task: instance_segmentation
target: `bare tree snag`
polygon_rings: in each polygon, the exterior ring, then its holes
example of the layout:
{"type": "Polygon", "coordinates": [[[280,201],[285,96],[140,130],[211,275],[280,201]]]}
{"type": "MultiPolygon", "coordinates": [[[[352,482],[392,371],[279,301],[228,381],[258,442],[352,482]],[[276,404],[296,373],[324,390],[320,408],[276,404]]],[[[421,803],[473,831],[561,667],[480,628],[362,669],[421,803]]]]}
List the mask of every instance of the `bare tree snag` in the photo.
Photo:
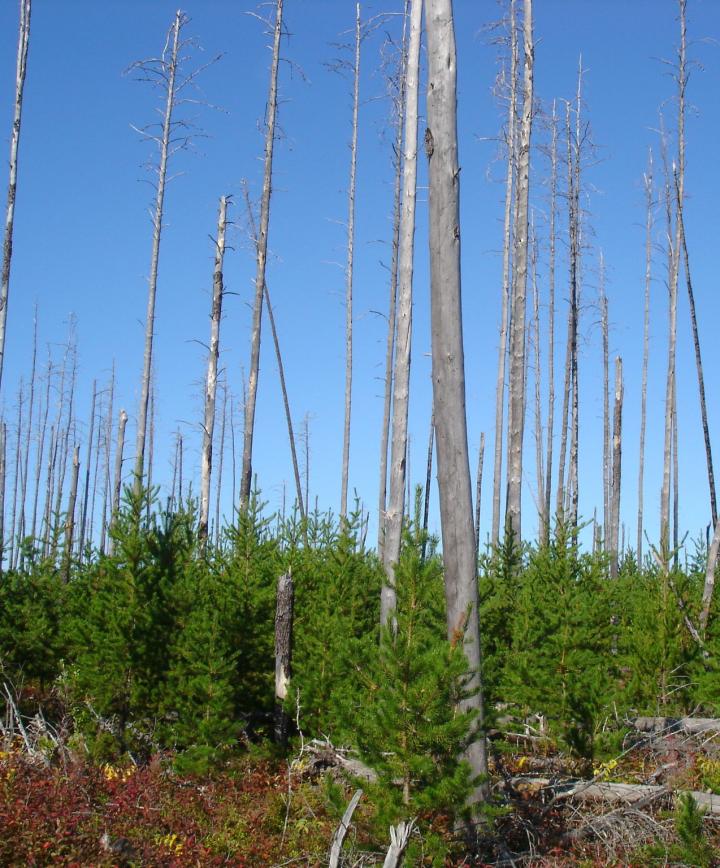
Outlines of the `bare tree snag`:
{"type": "Polygon", "coordinates": [[[245,416],[242,463],[240,486],[240,507],[244,510],[247,506],[252,484],[252,457],[259,368],[263,298],[265,289],[267,256],[275,133],[278,98],[277,93],[278,74],[283,18],[283,0],[276,0],[276,10],[273,37],[273,50],[266,115],[263,180],[260,209],[259,224],[256,246],[256,274],[251,339],[251,351],[247,395],[245,403],[245,416]]]}
{"type": "Polygon", "coordinates": [[[224,289],[223,280],[223,271],[228,197],[222,196],[220,200],[215,250],[211,307],[211,322],[205,390],[203,437],[201,460],[201,490],[200,497],[199,538],[204,546],[208,533],[214,432],[220,333],[224,289]]]}
{"type": "Polygon", "coordinates": [[[278,579],[275,625],[275,742],[284,747],[287,743],[288,729],[288,716],[283,705],[287,697],[291,673],[294,591],[291,574],[289,571],[278,579]]]}
{"type": "Polygon", "coordinates": [[[613,445],[610,513],[611,517],[611,532],[610,549],[611,555],[610,574],[613,579],[618,575],[618,551],[620,516],[622,440],[622,416],[624,389],[623,382],[622,359],[618,356],[615,360],[615,380],[613,430],[613,445]]]}
{"type": "MultiPolygon", "coordinates": [[[[120,507],[120,501],[122,482],[122,470],[125,436],[125,432],[128,419],[128,413],[122,408],[119,415],[117,435],[115,466],[113,489],[112,504],[110,524],[114,524],[117,515],[120,507]]],[[[109,554],[112,555],[113,551],[113,541],[111,536],[108,547],[109,554]]]]}
{"type": "Polygon", "coordinates": [[[347,253],[345,274],[346,284],[346,361],[343,448],[340,508],[340,516],[344,519],[347,514],[347,503],[349,468],[351,417],[352,385],[353,323],[353,281],[356,183],[360,66],[361,25],[360,16],[360,4],[356,3],[355,51],[353,73],[353,105],[350,172],[348,194],[347,253]]]}
{"type": "MultiPolygon", "coordinates": [[[[481,683],[481,660],[477,576],[465,404],[464,355],[462,328],[459,203],[459,172],[457,148],[456,81],[456,52],[451,0],[426,0],[428,71],[426,151],[429,162],[429,211],[433,400],[437,437],[437,456],[448,631],[450,641],[462,641],[470,671],[468,688],[471,693],[460,705],[478,712],[477,728],[465,752],[473,776],[487,774],[487,763],[481,683]]],[[[478,785],[470,801],[483,799],[484,789],[478,785]]]]}
{"type": "Polygon", "coordinates": [[[13,240],[14,216],[17,186],[18,153],[21,129],[24,84],[26,76],[30,31],[31,9],[31,0],[20,0],[20,12],[16,72],[14,109],[10,143],[9,177],[4,235],[2,270],[0,276],[0,383],[1,385],[4,363],[6,327],[13,240]]]}
{"type": "Polygon", "coordinates": [[[518,44],[516,21],[515,0],[511,0],[509,14],[510,38],[510,76],[507,131],[507,160],[505,190],[503,243],[503,273],[501,307],[501,321],[498,354],[498,370],[496,386],[494,460],[493,477],[493,505],[491,539],[494,545],[498,545],[500,528],[503,438],[503,427],[505,395],[505,375],[508,339],[512,225],[513,182],[515,175],[516,153],[515,143],[516,139],[515,129],[517,105],[518,44]]]}
{"type": "Polygon", "coordinates": [[[521,539],[521,503],[523,448],[525,412],[526,316],[526,301],[529,246],[529,213],[528,209],[530,174],[530,153],[533,109],[533,74],[534,58],[532,0],[524,0],[524,20],[523,37],[524,53],[523,76],[523,106],[518,139],[517,196],[517,208],[514,239],[514,263],[512,287],[512,321],[510,333],[510,371],[508,433],[508,453],[509,457],[506,514],[506,532],[510,531],[519,543],[521,539]]]}
{"type": "Polygon", "coordinates": [[[410,0],[406,0],[403,16],[403,34],[394,93],[393,105],[395,116],[395,140],[393,152],[393,159],[395,170],[392,247],[390,273],[390,278],[384,385],[383,416],[381,433],[378,502],[378,555],[382,557],[385,527],[385,513],[387,498],[387,472],[393,385],[393,366],[395,345],[399,243],[403,162],[402,157],[405,105],[408,9],[410,0]]]}
{"type": "Polygon", "coordinates": [[[383,563],[386,579],[381,590],[381,624],[387,624],[396,606],[394,579],[395,566],[400,556],[403,517],[405,509],[406,457],[408,450],[408,417],[410,389],[414,247],[417,174],[419,69],[422,13],[422,0],[412,0],[406,81],[405,136],[403,159],[403,177],[398,260],[398,293],[396,345],[393,378],[394,386],[390,470],[390,486],[388,507],[386,512],[383,554],[383,563]]]}
{"type": "Polygon", "coordinates": [[[549,235],[548,293],[548,361],[547,366],[548,382],[547,445],[545,495],[545,514],[547,518],[545,545],[549,544],[552,517],[551,512],[554,438],[555,394],[555,280],[556,258],[557,174],[557,118],[555,101],[553,101],[552,115],[551,160],[550,218],[549,235]]]}
{"type": "Polygon", "coordinates": [[[64,533],[64,540],[63,579],[65,583],[69,582],[73,550],[73,539],[75,523],[75,513],[77,497],[79,472],[79,446],[76,445],[73,452],[71,482],[66,514],[64,533]]]}
{"type": "Polygon", "coordinates": [[[434,413],[431,414],[426,464],[426,475],[424,493],[423,518],[423,528],[422,559],[424,562],[426,553],[427,535],[429,520],[429,514],[430,496],[433,461],[434,437],[435,428],[434,417],[434,413]]]}
{"type": "Polygon", "coordinates": [[[0,574],[2,576],[5,545],[4,541],[5,535],[5,498],[6,476],[6,435],[7,437],[6,425],[4,421],[0,421],[0,574]]]}
{"type": "Polygon", "coordinates": [[[92,451],[92,446],[94,431],[97,393],[97,381],[93,379],[93,386],[91,406],[86,456],[86,463],[85,476],[79,543],[78,547],[79,557],[82,557],[88,523],[88,508],[90,496],[90,482],[92,451]]]}
{"type": "Polygon", "coordinates": [[[606,550],[610,547],[610,542],[612,533],[611,510],[612,464],[610,443],[609,352],[608,300],[605,291],[605,278],[604,259],[601,251],[600,256],[600,301],[603,365],[603,537],[606,550]]]}
{"type": "Polygon", "coordinates": [[[479,555],[480,547],[480,529],[481,507],[482,490],[484,455],[485,449],[485,433],[481,432],[476,480],[475,505],[475,542],[477,555],[479,555]]]}
{"type": "Polygon", "coordinates": [[[653,219],[653,162],[652,151],[649,151],[648,168],[643,178],[646,197],[646,225],[645,248],[646,255],[645,272],[645,299],[643,329],[643,358],[641,396],[639,459],[638,482],[637,553],[638,566],[642,566],[643,554],[643,525],[644,491],[645,443],[647,416],[647,392],[649,353],[650,296],[652,274],[652,245],[653,219]]]}
{"type": "Polygon", "coordinates": [[[337,868],[340,864],[340,860],[343,844],[355,810],[363,794],[363,790],[358,788],[352,797],[334,834],[331,846],[329,858],[328,868],[337,868]]]}

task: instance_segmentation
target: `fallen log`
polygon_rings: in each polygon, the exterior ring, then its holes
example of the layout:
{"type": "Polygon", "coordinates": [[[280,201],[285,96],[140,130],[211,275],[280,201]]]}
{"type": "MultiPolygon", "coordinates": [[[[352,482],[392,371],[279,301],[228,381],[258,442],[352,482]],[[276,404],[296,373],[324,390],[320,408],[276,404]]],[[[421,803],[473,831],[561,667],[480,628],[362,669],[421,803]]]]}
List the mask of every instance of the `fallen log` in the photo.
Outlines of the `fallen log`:
{"type": "Polygon", "coordinates": [[[611,804],[635,805],[649,798],[674,797],[683,792],[688,792],[694,799],[700,809],[713,814],[720,814],[720,795],[701,791],[670,791],[665,787],[657,785],[612,783],[589,780],[571,780],[563,782],[555,782],[548,778],[516,776],[510,779],[510,784],[518,791],[538,794],[546,790],[552,793],[554,803],[563,800],[588,801],[600,801],[611,804]]]}
{"type": "Polygon", "coordinates": [[[681,718],[663,717],[638,717],[631,721],[631,725],[639,732],[646,733],[662,733],[666,734],[677,733],[694,734],[720,733],[720,719],[712,718],[703,718],[685,717],[681,718]]]}

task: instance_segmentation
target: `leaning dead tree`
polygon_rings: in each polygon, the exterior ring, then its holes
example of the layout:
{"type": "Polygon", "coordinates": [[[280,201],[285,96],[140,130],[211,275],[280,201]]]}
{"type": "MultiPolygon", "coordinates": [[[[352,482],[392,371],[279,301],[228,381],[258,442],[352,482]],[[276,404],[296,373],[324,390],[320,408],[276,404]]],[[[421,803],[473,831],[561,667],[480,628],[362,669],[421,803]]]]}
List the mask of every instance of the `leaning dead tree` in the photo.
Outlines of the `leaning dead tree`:
{"type": "Polygon", "coordinates": [[[350,172],[348,192],[347,255],[345,274],[346,285],[345,289],[346,325],[345,343],[346,355],[344,413],[343,446],[341,482],[340,515],[343,519],[347,513],[351,420],[353,355],[353,289],[356,179],[358,128],[360,64],[361,31],[360,4],[356,3],[355,48],[353,70],[353,104],[350,172]]]}
{"type": "MultiPolygon", "coordinates": [[[[481,683],[481,655],[471,482],[468,453],[462,323],[460,256],[459,188],[460,176],[457,151],[456,50],[451,0],[425,0],[428,68],[426,151],[429,164],[429,217],[433,402],[436,433],[437,469],[444,564],[448,635],[452,642],[461,641],[469,664],[468,695],[461,702],[462,708],[472,708],[478,712],[477,728],[465,752],[473,777],[487,774],[487,763],[481,683]]],[[[484,792],[481,784],[473,791],[472,801],[482,800],[484,792]]]]}
{"type": "Polygon", "coordinates": [[[410,385],[413,288],[413,273],[417,172],[418,128],[418,107],[422,6],[422,0],[412,0],[406,80],[405,133],[402,196],[400,215],[397,323],[396,347],[393,378],[394,382],[389,501],[385,517],[385,529],[383,551],[383,563],[386,579],[381,590],[381,624],[387,624],[396,605],[394,570],[400,556],[403,516],[405,511],[406,459],[408,448],[408,417],[410,385]]]}
{"type": "Polygon", "coordinates": [[[17,186],[18,153],[21,129],[24,84],[26,76],[30,31],[31,0],[20,0],[20,13],[13,120],[10,139],[9,177],[4,235],[2,270],[0,274],[0,385],[2,382],[10,275],[13,241],[14,216],[17,186]]]}
{"type": "Polygon", "coordinates": [[[199,536],[202,541],[207,540],[208,532],[210,501],[210,493],[213,453],[213,446],[219,353],[220,328],[224,290],[223,273],[228,197],[223,195],[220,200],[214,259],[210,338],[205,389],[203,436],[201,459],[201,478],[199,536]]]}
{"type": "Polygon", "coordinates": [[[256,245],[256,267],[255,290],[251,331],[251,348],[245,409],[242,466],[240,484],[240,505],[242,510],[247,506],[252,484],[252,457],[259,368],[263,300],[265,288],[273,162],[277,108],[278,101],[277,90],[280,49],[283,21],[283,0],[276,0],[276,10],[273,34],[273,49],[265,124],[264,163],[259,222],[256,245]]]}
{"type": "Polygon", "coordinates": [[[163,105],[161,122],[141,128],[133,127],[143,139],[156,145],[158,156],[157,163],[153,165],[155,200],[151,214],[152,236],[150,270],[148,280],[148,291],[140,404],[138,412],[134,480],[135,489],[139,492],[143,481],[153,358],[153,349],[160,250],[169,162],[175,153],[189,146],[193,137],[193,126],[188,120],[177,116],[179,108],[190,100],[185,94],[194,86],[198,76],[208,64],[188,72],[184,71],[188,61],[187,54],[194,41],[183,37],[183,30],[189,19],[182,11],[178,10],[166,36],[161,55],[134,62],[127,71],[141,81],[148,82],[160,92],[163,105]]]}
{"type": "Polygon", "coordinates": [[[521,541],[521,498],[526,396],[526,300],[529,252],[529,214],[530,154],[533,106],[534,51],[533,34],[532,0],[524,0],[523,44],[524,48],[523,81],[523,105],[518,138],[517,173],[517,209],[515,217],[510,342],[510,373],[508,409],[508,464],[507,477],[506,532],[511,532],[517,541],[521,541]]]}

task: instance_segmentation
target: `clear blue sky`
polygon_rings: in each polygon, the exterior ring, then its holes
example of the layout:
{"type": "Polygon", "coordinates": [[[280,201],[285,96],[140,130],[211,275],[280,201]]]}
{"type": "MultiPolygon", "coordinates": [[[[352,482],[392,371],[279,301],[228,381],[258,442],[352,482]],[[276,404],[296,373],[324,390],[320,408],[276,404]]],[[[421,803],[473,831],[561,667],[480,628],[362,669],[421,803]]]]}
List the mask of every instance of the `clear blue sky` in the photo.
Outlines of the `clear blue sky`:
{"type": "MultiPolygon", "coordinates": [[[[35,0],[20,160],[6,365],[2,401],[7,420],[14,420],[17,382],[29,372],[33,308],[38,303],[41,347],[63,343],[70,313],[77,315],[79,348],[78,414],[84,436],[93,377],[104,381],[116,360],[119,402],[130,413],[129,456],[133,451],[150,250],[149,191],[142,164],[151,153],[130,127],[151,121],[156,103],[150,89],[121,74],[132,61],[158,53],[176,5],[165,0],[35,0]]],[[[642,176],[662,103],[675,129],[674,83],[661,59],[674,59],[678,34],[674,0],[546,0],[535,3],[536,95],[543,108],[574,93],[579,54],[583,57],[586,105],[599,160],[585,172],[589,248],[584,259],[581,382],[581,511],[587,518],[602,501],[602,390],[596,299],[598,250],[602,247],[608,271],[612,353],[623,355],[626,375],[623,513],[631,542],[635,529],[644,260],[644,204],[642,176]]],[[[268,280],[276,310],[296,428],[310,414],[311,496],[335,510],[339,502],[344,364],[344,279],[346,199],[350,128],[350,82],[327,69],[355,21],[352,0],[286,0],[287,30],[280,76],[282,136],[276,150],[268,280]]],[[[204,350],[196,341],[207,341],[213,231],[219,195],[234,194],[234,226],[225,271],[227,296],[221,341],[230,388],[238,395],[247,363],[254,260],[246,235],[240,182],[246,177],[255,196],[261,181],[262,124],[268,77],[268,36],[241,1],[197,0],[186,7],[205,59],[225,53],[200,79],[207,101],[223,108],[198,112],[207,137],[198,141],[195,155],[179,154],[168,194],[158,293],[156,353],[158,408],[156,476],[170,480],[173,431],[180,425],[187,445],[186,466],[197,480],[204,350]]],[[[455,0],[458,46],[464,314],[469,432],[473,473],[481,430],[487,438],[482,532],[489,528],[501,264],[503,169],[495,139],[505,117],[491,93],[500,53],[483,29],[502,13],[495,1],[455,0]]],[[[351,482],[375,518],[387,300],[392,177],[387,104],[378,60],[385,31],[398,38],[397,16],[363,43],[358,181],[355,295],[355,342],[351,482]]],[[[714,252],[720,235],[717,95],[720,78],[720,4],[715,0],[688,0],[690,56],[702,66],[693,69],[688,94],[686,220],[706,368],[711,431],[720,464],[717,370],[720,357],[714,326],[720,313],[714,252]]],[[[685,288],[679,311],[679,376],[681,524],[694,534],[707,521],[707,490],[685,288]]],[[[426,190],[421,189],[417,239],[411,428],[413,480],[423,478],[430,407],[426,190]]],[[[265,328],[256,433],[255,466],[264,495],[275,508],[292,476],[272,345],[265,328]]],[[[665,256],[655,254],[646,480],[646,517],[651,538],[656,532],[661,466],[666,311],[665,256]]],[[[10,126],[17,32],[17,3],[7,0],[0,8],[0,134],[6,150],[10,126]]],[[[543,243],[548,162],[538,149],[533,154],[532,198],[543,243]]],[[[526,452],[525,529],[534,526],[534,446],[530,411],[526,452]]],[[[558,338],[565,334],[566,268],[563,248],[558,265],[558,338]]],[[[400,1],[363,4],[363,17],[400,9],[400,1]]],[[[542,248],[539,277],[545,302],[548,253],[542,248]]],[[[224,503],[231,504],[228,452],[224,503]]]]}

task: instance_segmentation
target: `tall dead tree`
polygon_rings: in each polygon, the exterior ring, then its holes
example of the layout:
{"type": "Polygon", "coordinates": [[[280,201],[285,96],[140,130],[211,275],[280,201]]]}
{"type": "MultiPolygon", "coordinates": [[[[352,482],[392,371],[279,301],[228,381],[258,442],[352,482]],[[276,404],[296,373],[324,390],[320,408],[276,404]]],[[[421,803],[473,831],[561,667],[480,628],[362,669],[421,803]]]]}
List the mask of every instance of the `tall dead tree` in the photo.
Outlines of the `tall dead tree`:
{"type": "MultiPolygon", "coordinates": [[[[112,494],[112,505],[110,523],[111,527],[114,523],[119,510],[122,484],[122,470],[125,436],[125,432],[128,419],[128,413],[122,408],[119,415],[116,445],[116,452],[114,478],[112,494]]],[[[108,547],[108,553],[112,556],[114,543],[111,535],[108,547]]]]}
{"type": "Polygon", "coordinates": [[[393,163],[395,170],[393,204],[393,224],[389,289],[388,322],[386,348],[384,386],[383,417],[381,432],[378,502],[378,553],[382,556],[385,526],[385,512],[387,500],[387,473],[393,385],[393,368],[395,345],[398,261],[402,183],[402,160],[407,52],[407,29],[409,0],[405,0],[405,9],[403,15],[403,34],[396,75],[390,82],[395,125],[395,140],[393,148],[393,163]]]}
{"type": "Polygon", "coordinates": [[[610,446],[609,348],[608,302],[605,292],[605,276],[604,259],[601,251],[600,256],[600,285],[599,290],[600,302],[603,366],[603,537],[606,549],[609,547],[612,527],[611,514],[612,461],[610,446]]]}
{"type": "MultiPolygon", "coordinates": [[[[475,709],[478,714],[477,728],[464,753],[474,777],[487,774],[487,757],[484,730],[477,575],[465,404],[464,356],[462,324],[460,257],[459,186],[460,176],[457,151],[456,52],[451,0],[425,0],[428,68],[426,151],[429,163],[429,218],[433,397],[436,431],[437,465],[447,613],[448,635],[453,643],[462,643],[469,665],[468,696],[460,702],[462,707],[475,709]]],[[[473,792],[471,801],[481,800],[485,792],[480,784],[473,792]]]]}
{"type": "Polygon", "coordinates": [[[551,124],[551,165],[549,233],[548,294],[548,354],[547,371],[548,381],[547,400],[548,404],[547,417],[547,439],[545,493],[545,503],[544,507],[546,520],[545,528],[546,534],[543,542],[547,545],[550,541],[553,459],[555,403],[555,369],[554,365],[555,345],[555,281],[556,259],[557,173],[557,118],[555,101],[553,101],[551,124]]]}
{"type": "Polygon", "coordinates": [[[610,574],[613,578],[617,577],[618,569],[620,514],[621,481],[622,473],[621,463],[622,457],[622,416],[624,391],[622,365],[622,359],[618,356],[615,361],[615,381],[613,427],[613,440],[610,514],[611,518],[610,551],[611,556],[610,569],[610,574]]]}
{"type": "Polygon", "coordinates": [[[4,421],[0,420],[0,575],[2,575],[5,545],[5,498],[6,476],[6,425],[4,421]]]}
{"type": "Polygon", "coordinates": [[[650,296],[652,274],[652,258],[653,208],[654,197],[653,188],[653,166],[652,151],[650,150],[647,170],[643,178],[646,197],[645,274],[645,290],[643,332],[643,354],[641,396],[638,484],[637,547],[637,564],[642,566],[643,552],[643,527],[645,444],[647,413],[647,392],[649,353],[650,296]]]}
{"type": "Polygon", "coordinates": [[[479,555],[480,547],[480,530],[481,508],[482,488],[485,445],[485,433],[481,431],[476,479],[475,504],[475,539],[476,551],[479,555]]]}
{"type": "Polygon", "coordinates": [[[71,482],[67,507],[65,520],[64,535],[64,550],[62,575],[65,583],[69,582],[72,561],[74,530],[75,526],[75,513],[77,497],[80,461],[79,460],[79,446],[75,445],[73,452],[71,482]]]}
{"type": "Polygon", "coordinates": [[[275,131],[278,99],[277,92],[280,46],[283,22],[283,0],[277,0],[273,36],[273,51],[271,63],[269,89],[266,110],[264,154],[263,182],[260,205],[259,226],[255,248],[256,252],[256,266],[255,289],[251,333],[251,347],[247,394],[245,405],[243,450],[240,486],[240,507],[245,510],[249,499],[252,483],[252,457],[260,355],[262,312],[265,287],[267,258],[275,131]]]}
{"type": "Polygon", "coordinates": [[[9,177],[4,235],[2,270],[0,274],[0,384],[1,384],[4,364],[6,328],[13,241],[14,218],[17,184],[18,154],[21,128],[24,86],[26,75],[30,33],[31,7],[31,0],[20,0],[19,32],[17,54],[14,109],[10,141],[9,177]]]}
{"type": "MultiPolygon", "coordinates": [[[[666,206],[668,222],[669,277],[668,284],[669,303],[668,326],[668,348],[665,405],[665,417],[663,463],[663,477],[661,493],[661,541],[662,555],[667,563],[670,550],[670,506],[673,442],[673,410],[676,381],[677,304],[681,238],[681,228],[679,219],[675,220],[674,234],[672,228],[672,204],[670,172],[667,167],[667,156],[663,141],[663,151],[666,175],[666,206]]],[[[684,199],[685,155],[684,129],[685,125],[685,93],[687,82],[686,43],[686,0],[678,0],[680,16],[680,41],[676,79],[678,86],[677,164],[676,171],[676,199],[682,203],[684,199]]]]}
{"type": "MultiPolygon", "coordinates": [[[[28,416],[24,449],[22,476],[22,484],[20,496],[20,504],[19,537],[22,541],[27,536],[26,515],[27,500],[29,483],[29,466],[30,446],[32,441],[35,400],[37,364],[37,332],[38,320],[36,303],[34,312],[33,343],[31,369],[28,405],[28,416]]],[[[21,550],[20,567],[22,568],[25,549],[24,545],[21,550]]]]}
{"type": "Polygon", "coordinates": [[[534,51],[533,36],[532,0],[524,0],[523,46],[524,50],[523,75],[523,106],[518,138],[517,175],[517,211],[515,220],[510,343],[510,367],[508,433],[508,475],[506,513],[506,532],[510,531],[519,543],[521,539],[521,501],[525,404],[526,322],[526,301],[529,247],[529,212],[530,154],[533,108],[534,51]]]}
{"type": "Polygon", "coordinates": [[[88,522],[88,509],[90,494],[90,483],[93,435],[94,434],[96,403],[97,395],[97,382],[93,379],[93,387],[87,445],[85,476],[80,530],[79,547],[79,556],[82,557],[83,550],[88,522]]]}
{"type": "Polygon", "coordinates": [[[360,4],[356,3],[355,47],[353,71],[353,103],[350,172],[348,192],[347,253],[345,275],[346,285],[345,289],[346,323],[345,346],[346,354],[343,447],[341,482],[340,514],[343,519],[347,513],[351,420],[353,356],[353,287],[356,179],[358,128],[361,35],[360,4]]]}
{"type": "Polygon", "coordinates": [[[203,436],[201,459],[201,478],[199,536],[203,542],[207,539],[209,519],[213,445],[219,352],[220,328],[224,290],[223,279],[223,270],[228,198],[223,195],[220,199],[215,250],[213,277],[213,283],[210,318],[211,322],[205,390],[203,436]]]}
{"type": "Polygon", "coordinates": [[[507,159],[505,190],[503,243],[503,268],[500,329],[498,355],[498,368],[496,388],[494,458],[493,477],[493,503],[491,541],[496,546],[499,541],[501,506],[503,427],[505,396],[505,382],[508,339],[508,324],[510,301],[510,283],[513,193],[516,162],[515,133],[517,105],[518,43],[516,20],[516,0],[511,0],[509,12],[510,42],[510,74],[508,104],[508,115],[506,139],[507,159]]]}
{"type": "Polygon", "coordinates": [[[410,386],[415,222],[417,175],[419,70],[422,14],[422,0],[412,0],[406,81],[405,128],[402,195],[400,215],[397,324],[396,345],[393,378],[393,411],[390,468],[390,486],[388,508],[386,512],[383,552],[383,564],[386,578],[381,591],[381,624],[387,624],[397,603],[394,582],[395,567],[400,556],[403,517],[405,509],[406,459],[408,452],[408,417],[410,386]]]}
{"type": "Polygon", "coordinates": [[[539,291],[537,273],[538,247],[533,224],[531,231],[530,243],[531,247],[531,279],[533,303],[532,322],[531,321],[534,365],[534,395],[535,445],[538,517],[539,523],[539,536],[542,541],[549,536],[549,515],[545,510],[546,499],[544,489],[545,482],[543,444],[542,403],[542,378],[540,334],[541,336],[539,291]]]}
{"type": "Polygon", "coordinates": [[[688,297],[697,375],[702,427],[706,458],[712,524],[713,528],[717,522],[718,515],[713,461],[708,419],[702,358],[698,328],[695,300],[691,276],[690,265],[683,213],[684,209],[682,200],[679,194],[679,187],[676,174],[676,205],[688,297]]]}

